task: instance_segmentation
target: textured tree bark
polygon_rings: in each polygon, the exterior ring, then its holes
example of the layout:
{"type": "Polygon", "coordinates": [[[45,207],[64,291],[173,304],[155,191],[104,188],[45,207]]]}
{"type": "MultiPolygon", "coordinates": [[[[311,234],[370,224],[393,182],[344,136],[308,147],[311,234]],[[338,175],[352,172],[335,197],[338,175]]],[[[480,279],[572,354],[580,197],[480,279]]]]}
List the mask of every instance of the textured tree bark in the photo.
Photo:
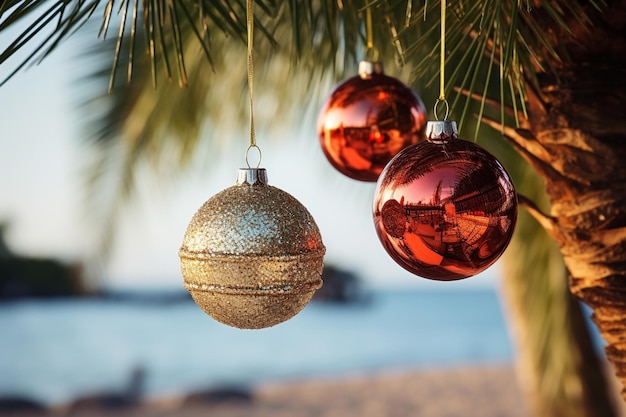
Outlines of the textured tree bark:
{"type": "Polygon", "coordinates": [[[544,177],[552,205],[550,217],[534,209],[531,202],[522,202],[542,224],[547,231],[558,243],[570,276],[570,288],[573,293],[594,309],[593,318],[607,344],[606,350],[609,360],[613,363],[617,376],[626,387],[626,174],[625,169],[618,166],[620,160],[626,167],[626,150],[623,145],[608,149],[588,136],[580,143],[581,131],[557,129],[550,131],[545,130],[536,139],[524,132],[525,136],[520,135],[520,130],[508,135],[544,177]],[[579,179],[567,178],[559,167],[578,162],[582,165],[596,165],[588,173],[583,167],[579,174],[607,171],[612,178],[602,184],[595,181],[584,184],[579,179]],[[560,143],[555,143],[553,135],[557,135],[560,143]],[[555,159],[549,164],[545,157],[555,159]]]}
{"type": "MultiPolygon", "coordinates": [[[[510,331],[517,347],[516,358],[517,375],[534,417],[616,417],[614,390],[608,389],[605,371],[592,344],[587,322],[584,318],[580,303],[571,295],[566,277],[566,270],[558,246],[523,209],[519,214],[517,231],[503,259],[504,272],[501,289],[504,296],[510,331]]],[[[524,171],[514,174],[518,191],[538,202],[547,203],[547,197],[542,189],[542,179],[526,166],[524,171]]]]}
{"type": "MultiPolygon", "coordinates": [[[[594,309],[593,318],[607,343],[606,352],[622,385],[626,388],[626,118],[624,112],[626,97],[626,1],[610,2],[609,8],[597,18],[602,22],[591,32],[579,31],[572,25],[579,43],[565,46],[573,60],[561,68],[558,80],[542,76],[540,91],[529,91],[529,124],[518,129],[507,129],[505,133],[518,150],[545,179],[547,191],[551,201],[551,212],[546,216],[533,208],[531,203],[525,204],[558,243],[570,276],[570,288],[573,293],[594,309]]],[[[622,394],[626,400],[626,389],[622,394]]]]}
{"type": "MultiPolygon", "coordinates": [[[[551,206],[549,215],[542,214],[529,200],[519,200],[557,242],[569,274],[570,291],[593,308],[593,318],[607,344],[606,352],[622,385],[626,387],[626,119],[624,115],[626,98],[626,0],[608,1],[608,8],[601,13],[591,12],[593,21],[598,22],[592,31],[581,30],[574,16],[571,27],[577,41],[560,45],[572,59],[559,68],[559,78],[541,75],[539,92],[528,88],[529,118],[520,129],[505,128],[505,135],[544,179],[551,206]]],[[[589,372],[583,391],[585,415],[612,415],[603,399],[604,383],[589,372]]],[[[586,366],[598,365],[589,346],[582,346],[581,353],[586,366]]],[[[568,39],[564,34],[554,33],[555,38],[568,39]]],[[[574,320],[582,320],[573,308],[574,320]]],[[[626,401],[626,388],[621,394],[626,401]]]]}

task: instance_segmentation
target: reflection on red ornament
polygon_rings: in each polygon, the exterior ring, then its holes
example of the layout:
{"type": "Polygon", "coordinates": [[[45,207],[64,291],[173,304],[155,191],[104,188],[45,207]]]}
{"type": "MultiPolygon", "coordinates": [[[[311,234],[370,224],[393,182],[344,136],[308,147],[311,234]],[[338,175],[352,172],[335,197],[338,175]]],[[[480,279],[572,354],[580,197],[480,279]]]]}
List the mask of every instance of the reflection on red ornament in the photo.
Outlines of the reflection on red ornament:
{"type": "Polygon", "coordinates": [[[428,122],[429,140],[408,147],[391,160],[379,177],[373,203],[373,214],[376,231],[385,249],[396,262],[409,271],[424,278],[447,281],[466,278],[483,271],[495,262],[505,250],[512,236],[517,218],[517,198],[513,184],[507,172],[494,156],[476,144],[457,138],[456,123],[449,121],[428,122]]]}
{"type": "Polygon", "coordinates": [[[338,171],[356,180],[375,182],[385,166],[400,150],[423,139],[426,122],[426,111],[420,98],[409,88],[398,80],[384,74],[380,63],[360,62],[359,75],[347,80],[337,86],[323,106],[318,117],[317,129],[321,146],[328,160],[338,171]]]}
{"type": "Polygon", "coordinates": [[[380,131],[377,125],[373,125],[371,129],[370,136],[370,142],[379,144],[384,142],[386,138],[385,137],[380,131]]]}

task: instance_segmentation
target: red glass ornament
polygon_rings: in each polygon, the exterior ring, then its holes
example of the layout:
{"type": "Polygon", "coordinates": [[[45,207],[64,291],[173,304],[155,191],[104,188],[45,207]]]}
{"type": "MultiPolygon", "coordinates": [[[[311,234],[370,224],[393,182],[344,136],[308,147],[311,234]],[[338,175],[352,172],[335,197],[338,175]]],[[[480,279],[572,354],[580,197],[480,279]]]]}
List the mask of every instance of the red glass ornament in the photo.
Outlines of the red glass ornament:
{"type": "Polygon", "coordinates": [[[400,150],[423,139],[426,122],[426,111],[420,98],[409,88],[398,80],[383,73],[382,63],[360,62],[359,75],[351,78],[338,85],[322,107],[318,118],[317,129],[321,146],[328,160],[338,171],[356,180],[375,182],[385,166],[400,150]]]}
{"type": "Polygon", "coordinates": [[[517,196],[509,175],[497,159],[480,146],[457,137],[455,122],[451,121],[428,122],[429,140],[407,147],[391,160],[379,177],[374,197],[373,214],[376,231],[385,249],[396,262],[409,271],[424,278],[446,281],[466,278],[485,270],[499,258],[510,242],[517,219],[517,196]]]}

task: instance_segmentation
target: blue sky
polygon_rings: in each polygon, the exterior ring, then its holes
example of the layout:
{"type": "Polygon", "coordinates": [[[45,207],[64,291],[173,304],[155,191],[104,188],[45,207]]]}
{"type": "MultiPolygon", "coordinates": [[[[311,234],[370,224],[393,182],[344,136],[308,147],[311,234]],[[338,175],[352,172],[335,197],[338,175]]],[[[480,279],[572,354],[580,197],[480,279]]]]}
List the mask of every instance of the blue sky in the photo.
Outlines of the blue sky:
{"type": "MultiPolygon", "coordinates": [[[[0,89],[0,219],[11,221],[6,240],[16,252],[36,256],[54,256],[70,261],[82,259],[95,242],[90,226],[91,219],[85,211],[83,176],[85,151],[76,103],[76,77],[82,72],[73,56],[77,44],[73,42],[61,48],[40,65],[23,71],[0,89]]],[[[263,153],[262,166],[268,170],[269,183],[292,194],[307,207],[319,225],[327,251],[325,261],[355,270],[368,280],[381,285],[421,285],[438,288],[461,288],[492,286],[498,273],[497,265],[480,276],[453,283],[440,283],[428,281],[406,272],[389,258],[378,241],[371,219],[371,200],[375,184],[354,181],[342,176],[327,163],[319,146],[315,132],[315,120],[306,120],[293,135],[283,126],[278,129],[285,139],[278,141],[265,141],[264,137],[276,136],[272,131],[258,131],[257,139],[263,153]]],[[[190,172],[177,182],[147,179],[140,198],[127,206],[119,222],[118,237],[111,257],[104,266],[103,275],[105,284],[117,286],[180,286],[180,277],[177,254],[186,226],[196,209],[212,195],[234,184],[238,167],[245,165],[244,154],[248,140],[243,136],[240,145],[232,144],[209,171],[190,172]]],[[[13,65],[0,66],[0,79],[4,78],[13,65]]],[[[0,49],[6,45],[6,36],[0,39],[0,49]]]]}

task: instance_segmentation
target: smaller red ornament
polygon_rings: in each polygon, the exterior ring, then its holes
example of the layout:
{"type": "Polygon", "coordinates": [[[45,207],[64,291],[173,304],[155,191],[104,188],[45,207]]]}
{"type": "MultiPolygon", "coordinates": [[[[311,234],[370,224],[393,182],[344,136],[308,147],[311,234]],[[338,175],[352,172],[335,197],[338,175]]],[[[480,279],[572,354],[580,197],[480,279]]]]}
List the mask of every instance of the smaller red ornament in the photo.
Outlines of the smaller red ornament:
{"type": "Polygon", "coordinates": [[[323,151],[329,161],[338,171],[351,178],[363,181],[375,182],[385,166],[400,150],[423,139],[426,122],[426,111],[421,100],[414,91],[395,78],[384,75],[381,63],[364,61],[359,65],[359,75],[351,78],[338,85],[324,104],[318,117],[317,130],[323,151]]]}
{"type": "Polygon", "coordinates": [[[508,246],[514,230],[517,218],[517,196],[509,175],[497,159],[480,146],[458,138],[455,121],[436,121],[427,123],[428,140],[408,147],[391,160],[379,177],[374,197],[373,214],[377,234],[387,252],[397,263],[412,273],[428,279],[447,281],[466,278],[483,271],[495,262],[508,246]]]}

